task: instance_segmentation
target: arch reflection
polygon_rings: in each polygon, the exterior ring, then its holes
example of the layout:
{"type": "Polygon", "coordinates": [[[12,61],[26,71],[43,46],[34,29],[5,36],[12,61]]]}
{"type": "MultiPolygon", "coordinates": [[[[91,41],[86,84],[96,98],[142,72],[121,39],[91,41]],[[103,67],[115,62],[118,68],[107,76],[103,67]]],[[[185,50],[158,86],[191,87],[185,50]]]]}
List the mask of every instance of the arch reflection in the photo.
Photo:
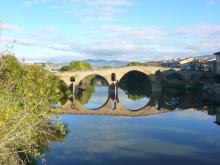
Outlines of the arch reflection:
{"type": "Polygon", "coordinates": [[[139,71],[134,70],[127,73],[123,76],[118,84],[118,93],[119,101],[125,108],[129,110],[136,111],[141,109],[148,105],[149,101],[150,103],[151,91],[151,82],[149,77],[145,74],[139,71]]]}
{"type": "Polygon", "coordinates": [[[79,84],[76,88],[75,96],[78,101],[85,107],[89,109],[94,110],[101,108],[107,102],[109,97],[108,94],[108,87],[109,85],[106,79],[103,77],[99,75],[88,75],[90,76],[86,76],[83,80],[81,80],[79,84]]]}

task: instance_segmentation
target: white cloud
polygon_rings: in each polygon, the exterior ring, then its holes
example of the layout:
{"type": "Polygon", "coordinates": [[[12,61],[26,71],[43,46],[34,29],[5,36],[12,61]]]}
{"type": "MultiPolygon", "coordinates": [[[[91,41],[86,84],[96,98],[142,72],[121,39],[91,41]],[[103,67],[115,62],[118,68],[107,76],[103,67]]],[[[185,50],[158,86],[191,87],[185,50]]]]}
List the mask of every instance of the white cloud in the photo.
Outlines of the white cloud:
{"type": "Polygon", "coordinates": [[[191,40],[184,44],[185,49],[191,50],[192,52],[205,53],[219,51],[220,47],[220,25],[211,25],[208,24],[204,25],[199,25],[188,27],[182,27],[177,29],[176,31],[178,36],[184,36],[190,38],[191,38],[191,40]]]}
{"type": "Polygon", "coordinates": [[[220,25],[212,25],[206,24],[204,25],[199,25],[188,27],[182,27],[177,29],[177,33],[181,34],[195,36],[193,37],[212,38],[218,36],[219,36],[220,39],[220,25]]]}
{"type": "Polygon", "coordinates": [[[47,6],[48,8],[58,10],[62,10],[66,12],[74,14],[79,16],[83,16],[85,21],[110,21],[117,20],[117,18],[115,18],[115,15],[125,12],[124,6],[125,7],[127,7],[132,5],[133,0],[65,0],[61,1],[57,0],[26,0],[25,5],[30,7],[31,6],[37,4],[43,4],[47,6]]]}
{"type": "Polygon", "coordinates": [[[137,27],[119,26],[101,26],[94,30],[98,33],[101,32],[106,34],[106,36],[105,36],[108,40],[110,39],[116,41],[122,41],[126,42],[127,41],[135,43],[145,43],[157,41],[159,39],[167,35],[168,34],[164,29],[156,27],[137,27]]]}
{"type": "Polygon", "coordinates": [[[25,29],[19,26],[10,24],[5,24],[4,29],[9,32],[11,31],[14,33],[5,35],[3,30],[3,35],[2,40],[9,42],[16,40],[16,45],[28,46],[27,50],[32,47],[36,47],[51,50],[54,52],[61,52],[60,60],[66,53],[69,57],[72,52],[73,58],[76,54],[80,54],[80,57],[85,58],[105,59],[136,60],[144,61],[148,60],[169,59],[175,57],[211,54],[214,52],[219,51],[220,47],[220,25],[197,25],[189,27],[180,27],[173,31],[172,32],[159,27],[147,27],[149,26],[141,27],[117,26],[101,26],[96,28],[89,32],[91,35],[87,36],[89,42],[79,42],[68,40],[56,28],[49,26],[33,32],[25,30],[25,29]]]}
{"type": "Polygon", "coordinates": [[[19,33],[23,31],[23,29],[19,26],[11,24],[1,22],[3,23],[0,24],[0,28],[3,30],[11,31],[14,32],[18,32],[19,33]]]}
{"type": "MultiPolygon", "coordinates": [[[[29,31],[22,27],[17,25],[6,23],[2,23],[2,25],[0,25],[0,29],[1,27],[4,33],[6,31],[10,33],[12,32],[17,34],[16,35],[13,40],[19,40],[21,38],[28,38],[25,40],[31,40],[29,39],[36,40],[36,42],[40,41],[50,41],[59,40],[63,40],[63,35],[61,35],[58,29],[52,26],[48,26],[41,29],[37,31],[29,31]],[[22,37],[18,37],[18,35],[20,36],[22,37]]],[[[9,37],[8,35],[7,37],[9,37]]]]}

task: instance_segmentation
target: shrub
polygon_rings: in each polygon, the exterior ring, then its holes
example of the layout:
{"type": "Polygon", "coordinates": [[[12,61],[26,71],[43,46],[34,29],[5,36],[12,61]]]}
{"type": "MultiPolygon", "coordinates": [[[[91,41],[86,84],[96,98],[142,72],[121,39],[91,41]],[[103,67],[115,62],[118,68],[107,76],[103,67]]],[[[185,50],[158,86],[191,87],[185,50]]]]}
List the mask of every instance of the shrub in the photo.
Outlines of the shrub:
{"type": "Polygon", "coordinates": [[[54,121],[50,120],[50,104],[59,101],[63,96],[63,92],[66,91],[65,85],[60,83],[59,78],[53,75],[53,74],[39,66],[33,65],[20,65],[14,56],[2,56],[0,59],[0,131],[0,164],[10,164],[8,160],[14,160],[16,157],[18,162],[22,162],[24,164],[26,160],[20,160],[22,154],[33,156],[42,156],[42,145],[43,139],[39,144],[39,138],[45,137],[44,142],[45,146],[51,138],[56,139],[58,134],[65,136],[67,132],[63,124],[60,123],[55,120],[54,121]]]}
{"type": "Polygon", "coordinates": [[[128,63],[127,66],[138,66],[145,65],[143,63],[135,61],[128,63]]]}
{"type": "Polygon", "coordinates": [[[61,68],[61,71],[73,71],[82,70],[86,70],[91,69],[91,67],[90,63],[83,61],[73,61],[67,66],[65,66],[61,68]]]}

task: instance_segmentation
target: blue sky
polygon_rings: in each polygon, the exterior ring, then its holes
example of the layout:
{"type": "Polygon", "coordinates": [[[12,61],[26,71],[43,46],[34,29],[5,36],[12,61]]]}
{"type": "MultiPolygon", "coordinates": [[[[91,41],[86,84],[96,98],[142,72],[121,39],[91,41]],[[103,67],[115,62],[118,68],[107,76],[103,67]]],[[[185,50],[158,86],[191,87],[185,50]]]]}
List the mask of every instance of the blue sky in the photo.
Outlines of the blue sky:
{"type": "Polygon", "coordinates": [[[166,59],[177,57],[208,55],[220,50],[220,0],[8,0],[0,3],[0,19],[3,23],[1,26],[2,31],[1,40],[1,47],[5,47],[6,44],[15,41],[14,53],[19,58],[24,58],[27,60],[65,61],[86,59],[90,58],[95,59],[122,60],[130,61],[137,60],[144,61],[166,59]]]}

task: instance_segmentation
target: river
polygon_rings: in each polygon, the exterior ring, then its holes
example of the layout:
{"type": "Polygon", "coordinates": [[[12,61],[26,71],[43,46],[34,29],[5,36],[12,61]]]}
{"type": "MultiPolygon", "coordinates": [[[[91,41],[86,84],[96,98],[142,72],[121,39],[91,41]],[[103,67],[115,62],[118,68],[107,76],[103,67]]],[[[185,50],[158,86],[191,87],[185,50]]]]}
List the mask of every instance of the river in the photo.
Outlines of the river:
{"type": "MultiPolygon", "coordinates": [[[[167,109],[156,114],[139,116],[113,115],[67,114],[61,115],[61,122],[65,123],[69,132],[68,135],[58,142],[50,142],[49,149],[45,151],[45,161],[38,159],[38,164],[58,165],[62,164],[69,165],[119,165],[123,164],[130,165],[163,164],[176,164],[183,165],[187,164],[214,165],[219,165],[220,145],[220,129],[219,125],[220,115],[220,103],[209,99],[204,99],[192,93],[176,89],[164,89],[162,93],[156,98],[152,98],[152,92],[149,87],[148,80],[144,80],[133,82],[128,77],[118,85],[116,98],[127,110],[140,112],[142,107],[153,106],[160,111],[160,109],[167,109]],[[139,82],[145,83],[143,84],[136,84],[139,82]]],[[[77,99],[88,109],[92,111],[96,111],[105,104],[109,97],[108,85],[102,81],[96,81],[91,82],[89,87],[78,89],[77,99]]]]}

